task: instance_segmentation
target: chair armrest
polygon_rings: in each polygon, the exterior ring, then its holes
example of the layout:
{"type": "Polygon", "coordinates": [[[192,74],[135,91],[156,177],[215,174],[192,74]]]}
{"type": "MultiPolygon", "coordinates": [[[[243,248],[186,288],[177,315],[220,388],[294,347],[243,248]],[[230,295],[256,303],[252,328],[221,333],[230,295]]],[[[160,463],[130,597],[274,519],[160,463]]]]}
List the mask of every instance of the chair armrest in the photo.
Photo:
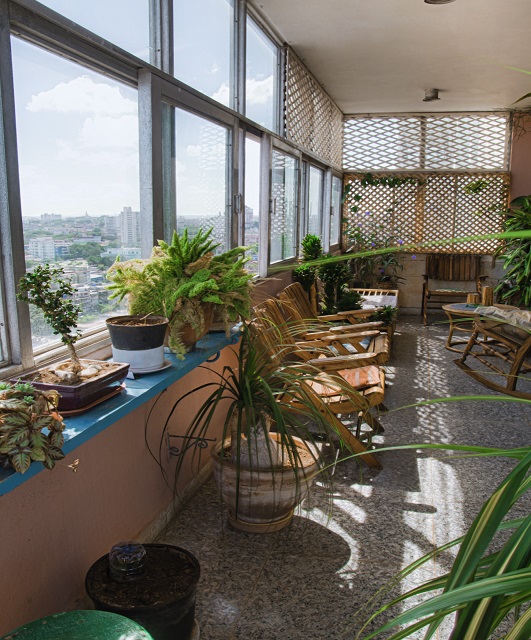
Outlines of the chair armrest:
{"type": "Polygon", "coordinates": [[[375,337],[380,335],[380,331],[365,331],[363,332],[347,334],[334,335],[322,336],[321,341],[325,343],[336,342],[342,340],[349,340],[360,341],[366,338],[370,338],[375,337]]]}
{"type": "Polygon", "coordinates": [[[375,361],[377,357],[377,353],[369,352],[371,353],[355,354],[344,356],[337,356],[321,358],[317,358],[306,361],[305,365],[314,367],[319,370],[328,372],[339,371],[346,369],[361,367],[375,364],[375,361]]]}

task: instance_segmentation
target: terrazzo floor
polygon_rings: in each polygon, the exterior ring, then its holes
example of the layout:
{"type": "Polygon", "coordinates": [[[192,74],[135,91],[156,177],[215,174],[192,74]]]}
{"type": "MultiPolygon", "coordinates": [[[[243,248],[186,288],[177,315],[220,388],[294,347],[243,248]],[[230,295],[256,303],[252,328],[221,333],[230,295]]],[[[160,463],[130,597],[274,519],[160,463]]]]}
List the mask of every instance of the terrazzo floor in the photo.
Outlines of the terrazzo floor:
{"type": "MultiPolygon", "coordinates": [[[[321,640],[357,637],[375,602],[367,603],[402,567],[441,544],[463,534],[485,500],[515,462],[489,458],[460,459],[445,453],[417,449],[379,453],[383,471],[369,470],[351,459],[339,462],[334,475],[334,507],[330,516],[326,491],[317,485],[289,528],[281,532],[261,535],[238,532],[227,525],[213,481],[209,480],[161,534],[157,541],[184,546],[199,558],[202,569],[196,609],[202,640],[321,640]]],[[[491,392],[459,370],[453,362],[457,355],[444,349],[447,327],[443,322],[424,328],[417,316],[402,316],[399,321],[391,359],[386,368],[388,385],[385,402],[390,411],[381,418],[386,432],[376,438],[377,446],[431,442],[517,447],[529,444],[531,405],[504,401],[505,397],[491,392]],[[503,401],[484,402],[470,401],[398,409],[422,400],[476,394],[496,396],[503,401]]],[[[456,552],[447,552],[397,586],[389,586],[386,596],[395,595],[440,572],[448,569],[456,552]]],[[[516,512],[529,513],[529,503],[517,505],[516,512]]],[[[444,629],[438,637],[448,637],[444,629]]]]}

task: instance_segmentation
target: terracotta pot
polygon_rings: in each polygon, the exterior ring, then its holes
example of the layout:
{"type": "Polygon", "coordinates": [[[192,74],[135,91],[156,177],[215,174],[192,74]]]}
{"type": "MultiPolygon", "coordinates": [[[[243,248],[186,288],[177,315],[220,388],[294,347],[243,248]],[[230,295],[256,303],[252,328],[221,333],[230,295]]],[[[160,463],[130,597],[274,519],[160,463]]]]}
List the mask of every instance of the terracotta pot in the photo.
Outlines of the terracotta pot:
{"type": "MultiPolygon", "coordinates": [[[[316,452],[311,450],[309,445],[299,438],[293,438],[301,452],[306,454],[301,461],[301,467],[295,470],[291,467],[261,470],[237,469],[237,465],[229,460],[221,458],[220,453],[222,447],[221,443],[214,447],[211,454],[215,479],[220,488],[223,500],[229,509],[229,522],[235,528],[246,532],[267,533],[281,530],[291,522],[295,508],[307,495],[319,468],[316,452]]],[[[272,433],[270,437],[280,443],[280,434],[272,433]]]]}
{"type": "Polygon", "coordinates": [[[203,332],[198,335],[192,325],[188,324],[183,325],[180,330],[180,338],[187,351],[193,351],[197,342],[208,333],[212,324],[214,313],[214,304],[205,304],[203,310],[205,319],[203,332]]]}

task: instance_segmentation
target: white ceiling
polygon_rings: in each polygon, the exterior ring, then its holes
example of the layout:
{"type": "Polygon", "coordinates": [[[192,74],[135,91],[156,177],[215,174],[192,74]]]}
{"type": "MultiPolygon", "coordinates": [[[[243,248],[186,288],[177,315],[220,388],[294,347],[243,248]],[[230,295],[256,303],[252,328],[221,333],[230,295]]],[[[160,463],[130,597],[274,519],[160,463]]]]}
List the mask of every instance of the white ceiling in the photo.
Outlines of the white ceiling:
{"type": "MultiPolygon", "coordinates": [[[[510,107],[513,102],[531,90],[531,75],[508,69],[514,67],[531,72],[531,0],[460,0],[444,5],[428,5],[422,0],[254,0],[254,4],[283,40],[290,45],[345,114],[362,113],[397,113],[449,111],[481,111],[510,107]],[[440,101],[423,103],[424,91],[430,88],[440,89],[440,101]]],[[[530,99],[520,105],[531,105],[530,99]]]]}

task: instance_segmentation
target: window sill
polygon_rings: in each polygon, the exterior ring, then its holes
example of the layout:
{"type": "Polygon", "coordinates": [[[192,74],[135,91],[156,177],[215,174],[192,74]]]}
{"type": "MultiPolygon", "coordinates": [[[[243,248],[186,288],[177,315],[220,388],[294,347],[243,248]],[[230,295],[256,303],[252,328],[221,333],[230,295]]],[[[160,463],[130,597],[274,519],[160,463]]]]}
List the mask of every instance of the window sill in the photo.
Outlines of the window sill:
{"type": "MultiPolygon", "coordinates": [[[[211,333],[197,343],[196,350],[186,355],[185,360],[178,360],[172,353],[166,356],[172,363],[171,367],[158,373],[140,376],[134,380],[126,379],[126,387],[123,392],[78,416],[65,418],[65,443],[63,447],[64,454],[68,454],[146,402],[155,397],[172,384],[217,354],[223,348],[234,343],[234,338],[227,338],[224,333],[211,333]]],[[[41,463],[33,462],[28,470],[23,475],[11,469],[0,469],[0,496],[4,495],[45,469],[41,463]]]]}

